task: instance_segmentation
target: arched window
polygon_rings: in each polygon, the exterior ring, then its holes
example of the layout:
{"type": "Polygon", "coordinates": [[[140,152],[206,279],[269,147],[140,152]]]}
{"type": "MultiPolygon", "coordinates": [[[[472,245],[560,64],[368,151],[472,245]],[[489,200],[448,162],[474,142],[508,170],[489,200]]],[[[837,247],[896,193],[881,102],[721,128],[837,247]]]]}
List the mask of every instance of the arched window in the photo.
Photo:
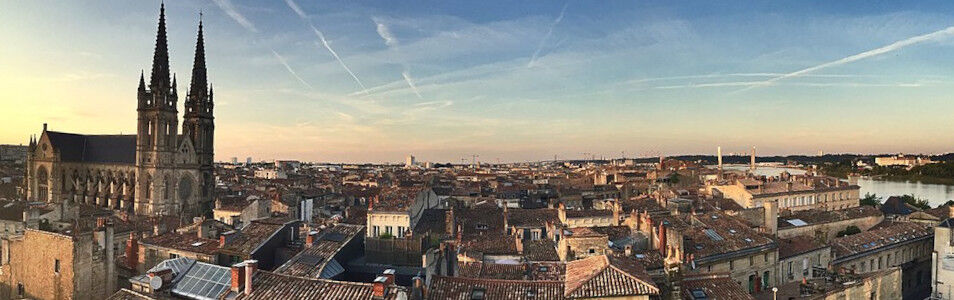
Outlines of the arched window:
{"type": "Polygon", "coordinates": [[[40,166],[37,171],[36,180],[36,201],[47,201],[49,192],[49,174],[44,166],[40,166]]]}
{"type": "Polygon", "coordinates": [[[143,191],[145,193],[144,197],[148,200],[152,200],[152,195],[151,191],[152,183],[151,176],[147,175],[147,176],[144,182],[143,191]]]}
{"type": "Polygon", "coordinates": [[[172,186],[173,184],[169,176],[166,176],[164,180],[164,186],[163,199],[168,199],[171,197],[172,193],[172,186]]]}

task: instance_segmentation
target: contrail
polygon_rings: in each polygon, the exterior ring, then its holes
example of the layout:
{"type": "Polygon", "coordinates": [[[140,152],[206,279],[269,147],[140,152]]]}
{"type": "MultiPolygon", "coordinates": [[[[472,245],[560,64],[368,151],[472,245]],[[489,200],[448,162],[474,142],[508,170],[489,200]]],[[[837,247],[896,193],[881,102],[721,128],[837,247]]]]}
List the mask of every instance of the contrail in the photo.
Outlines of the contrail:
{"type": "Polygon", "coordinates": [[[246,29],[254,33],[258,32],[257,28],[247,19],[235,9],[230,0],[213,0],[217,5],[221,9],[230,17],[246,29]]]}
{"type": "Polygon", "coordinates": [[[564,17],[567,8],[569,3],[566,2],[557,18],[552,22],[546,34],[541,41],[540,41],[536,50],[531,57],[531,58],[527,65],[528,68],[532,67],[537,58],[542,50],[545,43],[549,38],[552,34],[555,27],[557,25],[561,22],[564,17]]]}
{"type": "MultiPolygon", "coordinates": [[[[373,18],[372,19],[376,24],[377,33],[384,41],[386,46],[393,51],[398,44],[398,40],[391,32],[388,26],[382,22],[381,22],[373,18]]],[[[414,82],[412,77],[410,75],[409,69],[406,63],[402,63],[404,69],[402,72],[402,76],[404,80],[408,86],[419,99],[423,99],[414,82]]],[[[365,93],[370,93],[369,89],[365,89],[365,93]]]]}
{"type": "Polygon", "coordinates": [[[320,45],[327,49],[338,62],[355,81],[359,85],[366,95],[369,94],[366,92],[367,88],[355,74],[343,61],[340,57],[331,47],[327,41],[323,33],[308,20],[307,16],[301,8],[292,0],[285,0],[285,3],[305,22],[306,22],[319,39],[321,43],[320,45]]]}
{"type": "Polygon", "coordinates": [[[402,76],[403,76],[408,85],[412,90],[418,97],[419,98],[423,98],[419,92],[412,79],[408,71],[406,70],[402,72],[402,76]]]}
{"type": "Polygon", "coordinates": [[[270,49],[272,53],[286,69],[286,70],[290,73],[299,81],[304,85],[313,90],[314,90],[314,87],[308,83],[295,72],[287,62],[284,57],[278,54],[275,50],[271,49],[270,49]]]}
{"type": "Polygon", "coordinates": [[[796,77],[822,69],[845,64],[891,52],[909,46],[928,41],[934,40],[954,34],[954,25],[938,31],[901,40],[885,46],[853,55],[847,57],[808,68],[785,74],[762,81],[755,85],[736,91],[741,92],[763,86],[771,85],[773,83],[780,80],[796,77]]]}

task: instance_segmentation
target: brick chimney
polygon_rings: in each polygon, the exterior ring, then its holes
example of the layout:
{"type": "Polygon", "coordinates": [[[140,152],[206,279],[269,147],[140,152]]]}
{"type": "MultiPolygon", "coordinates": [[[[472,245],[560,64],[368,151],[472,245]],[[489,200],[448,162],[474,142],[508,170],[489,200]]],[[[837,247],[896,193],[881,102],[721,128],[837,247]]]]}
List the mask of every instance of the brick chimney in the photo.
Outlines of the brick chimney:
{"type": "Polygon", "coordinates": [[[244,271],[245,269],[243,263],[239,263],[231,266],[231,283],[230,290],[237,293],[242,292],[242,289],[244,281],[244,271]]]}
{"type": "Polygon", "coordinates": [[[134,270],[138,270],[139,250],[139,246],[137,238],[135,232],[131,232],[126,244],[125,253],[125,265],[134,270]]]}
{"type": "Polygon", "coordinates": [[[313,246],[315,241],[316,235],[317,237],[318,232],[314,231],[311,231],[307,233],[304,246],[307,248],[309,248],[313,246]]]}
{"type": "Polygon", "coordinates": [[[387,282],[387,278],[383,276],[379,276],[372,282],[372,299],[384,299],[387,295],[388,287],[387,282]]]}
{"type": "MultiPolygon", "coordinates": [[[[424,282],[423,278],[420,277],[419,273],[417,277],[416,275],[412,280],[413,281],[412,286],[412,297],[420,297],[416,299],[427,299],[427,291],[424,282]]],[[[411,298],[414,299],[416,298],[411,298]]]]}
{"type": "Polygon", "coordinates": [[[385,269],[382,276],[386,278],[387,280],[386,284],[389,286],[394,284],[395,282],[395,273],[396,273],[395,269],[385,269]]]}
{"type": "Polygon", "coordinates": [[[253,292],[253,284],[252,282],[253,276],[257,269],[257,264],[258,264],[257,260],[248,260],[244,262],[245,266],[244,291],[247,296],[253,292]]]}

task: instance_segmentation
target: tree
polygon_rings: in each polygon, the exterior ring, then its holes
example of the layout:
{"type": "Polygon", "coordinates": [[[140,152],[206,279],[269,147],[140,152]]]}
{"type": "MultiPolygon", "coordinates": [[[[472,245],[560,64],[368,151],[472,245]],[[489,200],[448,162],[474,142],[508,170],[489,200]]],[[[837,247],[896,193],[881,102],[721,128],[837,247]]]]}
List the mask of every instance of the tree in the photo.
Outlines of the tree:
{"type": "Polygon", "coordinates": [[[849,226],[844,230],[837,233],[837,237],[839,237],[851,235],[856,234],[861,232],[861,231],[858,227],[851,225],[853,226],[849,226]]]}
{"type": "Polygon", "coordinates": [[[954,200],[948,200],[948,201],[938,206],[938,208],[947,206],[951,206],[954,205],[954,200]]]}
{"type": "Polygon", "coordinates": [[[907,194],[909,195],[902,195],[901,197],[904,202],[918,208],[924,210],[932,208],[927,200],[916,197],[912,194],[907,194]]]}
{"type": "Polygon", "coordinates": [[[876,206],[881,204],[882,202],[882,198],[877,196],[876,194],[866,193],[864,197],[859,200],[859,204],[863,206],[865,205],[872,206],[876,206]]]}

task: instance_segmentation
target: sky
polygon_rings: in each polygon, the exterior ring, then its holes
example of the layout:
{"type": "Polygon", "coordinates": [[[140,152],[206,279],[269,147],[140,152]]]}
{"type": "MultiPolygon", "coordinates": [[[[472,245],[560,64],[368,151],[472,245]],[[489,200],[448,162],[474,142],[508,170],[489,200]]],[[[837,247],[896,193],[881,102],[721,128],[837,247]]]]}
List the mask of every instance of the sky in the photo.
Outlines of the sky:
{"type": "MultiPolygon", "coordinates": [[[[457,162],[477,156],[483,162],[715,153],[717,145],[726,153],[746,151],[756,145],[760,154],[875,153],[951,153],[950,130],[954,125],[954,1],[515,1],[255,1],[233,0],[189,1],[170,0],[166,1],[171,67],[182,83],[178,94],[184,97],[191,72],[199,12],[203,14],[209,80],[215,90],[215,159],[295,159],[326,162],[398,162],[411,153],[421,161],[457,162]]],[[[150,73],[160,1],[0,1],[0,143],[24,144],[48,122],[50,130],[92,134],[128,134],[135,131],[136,90],[140,72],[150,73]]]]}

